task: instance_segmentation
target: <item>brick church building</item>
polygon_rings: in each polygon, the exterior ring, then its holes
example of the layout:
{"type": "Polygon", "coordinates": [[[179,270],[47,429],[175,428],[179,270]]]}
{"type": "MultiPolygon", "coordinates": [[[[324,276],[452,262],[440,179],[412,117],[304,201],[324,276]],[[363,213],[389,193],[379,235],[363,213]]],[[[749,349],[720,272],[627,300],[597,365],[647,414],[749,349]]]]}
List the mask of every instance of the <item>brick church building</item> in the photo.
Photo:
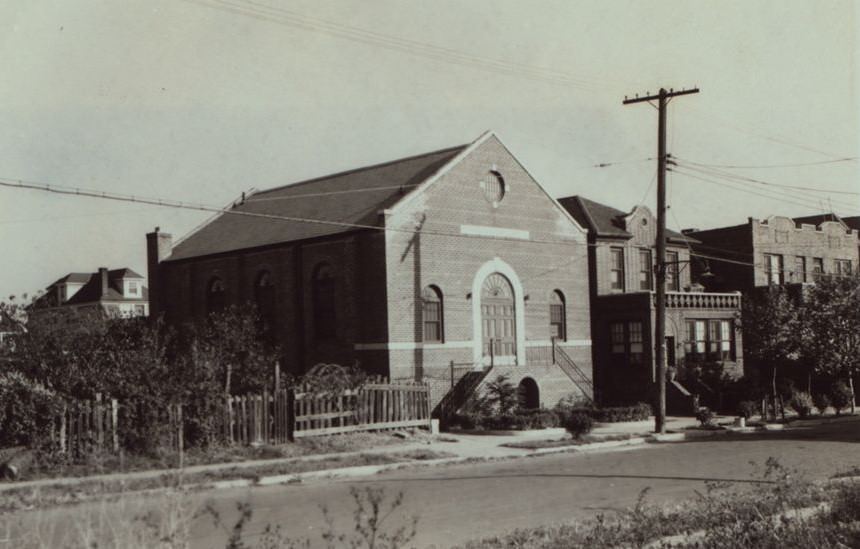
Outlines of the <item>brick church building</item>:
{"type": "Polygon", "coordinates": [[[151,312],[173,323],[201,317],[227,305],[253,301],[283,350],[285,367],[299,374],[317,363],[359,364],[366,370],[395,378],[430,381],[437,401],[470,372],[483,380],[507,373],[529,406],[551,406],[571,392],[593,398],[587,243],[586,230],[543,189],[491,131],[472,143],[254,193],[174,245],[170,236],[157,230],[147,235],[151,312]]]}

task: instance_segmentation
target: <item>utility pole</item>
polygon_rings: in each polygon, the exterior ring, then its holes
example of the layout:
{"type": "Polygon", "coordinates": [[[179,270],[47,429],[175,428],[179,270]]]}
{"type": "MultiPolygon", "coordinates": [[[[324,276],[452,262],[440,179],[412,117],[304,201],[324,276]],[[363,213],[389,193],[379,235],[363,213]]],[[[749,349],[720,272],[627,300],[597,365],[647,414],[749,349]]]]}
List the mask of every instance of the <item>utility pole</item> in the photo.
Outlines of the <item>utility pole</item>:
{"type": "Polygon", "coordinates": [[[665,295],[666,261],[665,257],[666,205],[666,190],[665,180],[667,156],[666,151],[666,108],[670,99],[677,96],[698,93],[698,88],[677,91],[661,88],[656,96],[648,93],[644,97],[624,98],[623,105],[636,103],[658,101],[658,139],[657,206],[656,263],[655,267],[656,281],[656,324],[654,332],[655,361],[657,366],[657,388],[655,418],[655,433],[665,433],[666,405],[666,386],[665,295]]]}

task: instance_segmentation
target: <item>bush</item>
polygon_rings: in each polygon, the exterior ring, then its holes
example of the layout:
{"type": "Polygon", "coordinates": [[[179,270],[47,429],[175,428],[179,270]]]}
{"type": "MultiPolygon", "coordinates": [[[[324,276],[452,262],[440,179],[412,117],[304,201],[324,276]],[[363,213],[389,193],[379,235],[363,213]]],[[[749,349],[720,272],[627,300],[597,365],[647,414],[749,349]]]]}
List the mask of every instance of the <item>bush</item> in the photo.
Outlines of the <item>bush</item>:
{"type": "Polygon", "coordinates": [[[24,445],[32,446],[43,441],[49,437],[52,424],[60,410],[57,397],[54,392],[16,372],[0,372],[0,447],[24,445]]]}
{"type": "Polygon", "coordinates": [[[583,435],[588,433],[592,430],[594,421],[589,415],[579,412],[573,412],[564,419],[563,426],[574,438],[579,438],[583,435]]]}
{"type": "Polygon", "coordinates": [[[538,408],[534,409],[524,409],[516,411],[516,415],[527,419],[527,429],[541,429],[558,427],[560,424],[560,417],[555,411],[544,408],[538,408]]]}
{"type": "Polygon", "coordinates": [[[710,408],[706,407],[702,407],[697,410],[695,417],[700,423],[701,427],[712,427],[715,416],[714,412],[710,408]]]}
{"type": "Polygon", "coordinates": [[[849,407],[852,401],[852,393],[850,388],[845,383],[840,381],[834,384],[829,391],[829,395],[830,401],[836,412],[836,415],[840,415],[841,411],[849,407]]]}
{"type": "Polygon", "coordinates": [[[737,411],[739,416],[747,420],[751,419],[754,414],[760,413],[760,404],[757,402],[749,400],[745,400],[738,403],[737,411]]]}
{"type": "Polygon", "coordinates": [[[814,405],[812,397],[807,392],[801,391],[797,391],[792,394],[788,404],[802,418],[807,418],[811,413],[814,405]]]}
{"type": "Polygon", "coordinates": [[[818,392],[812,394],[813,403],[815,407],[819,412],[819,414],[823,415],[831,404],[830,398],[827,393],[822,392],[818,392]]]}

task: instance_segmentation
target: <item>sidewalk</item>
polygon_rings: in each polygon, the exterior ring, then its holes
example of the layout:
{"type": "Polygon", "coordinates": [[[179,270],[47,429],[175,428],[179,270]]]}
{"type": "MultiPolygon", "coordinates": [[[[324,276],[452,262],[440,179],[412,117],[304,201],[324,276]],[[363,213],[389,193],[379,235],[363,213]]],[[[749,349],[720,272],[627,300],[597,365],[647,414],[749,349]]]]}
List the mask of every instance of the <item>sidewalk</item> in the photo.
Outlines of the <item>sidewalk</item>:
{"type": "MultiPolygon", "coordinates": [[[[115,483],[235,469],[243,469],[290,463],[319,461],[339,457],[407,452],[417,450],[430,450],[449,453],[455,457],[424,460],[415,460],[375,465],[367,465],[293,473],[253,479],[220,480],[200,484],[200,488],[221,488],[282,483],[324,478],[336,478],[369,475],[384,471],[413,466],[428,466],[459,463],[478,460],[510,459],[552,453],[597,451],[615,447],[639,445],[651,442],[671,442],[730,433],[738,430],[684,431],[698,425],[698,420],[686,417],[667,417],[666,428],[669,434],[654,436],[654,419],[614,423],[598,423],[588,436],[589,443],[535,449],[510,447],[503,445],[520,442],[564,439],[567,433],[561,428],[531,431],[495,433],[457,432],[443,433],[434,439],[348,452],[321,454],[286,458],[220,463],[193,466],[180,469],[167,469],[105,474],[81,477],[52,478],[0,484],[0,493],[11,490],[57,486],[71,486],[84,483],[115,483]]],[[[803,426],[814,424],[814,420],[804,420],[803,426]]],[[[724,422],[732,418],[720,417],[716,420],[724,422]]]]}

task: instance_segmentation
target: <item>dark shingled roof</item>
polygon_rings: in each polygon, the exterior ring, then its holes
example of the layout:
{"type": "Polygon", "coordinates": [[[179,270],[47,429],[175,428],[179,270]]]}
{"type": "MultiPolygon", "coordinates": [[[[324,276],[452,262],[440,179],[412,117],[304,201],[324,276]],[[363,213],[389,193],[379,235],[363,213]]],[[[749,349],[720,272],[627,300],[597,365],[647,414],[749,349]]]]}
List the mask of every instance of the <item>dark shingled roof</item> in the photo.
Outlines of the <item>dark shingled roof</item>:
{"type": "MultiPolygon", "coordinates": [[[[558,199],[559,203],[576,219],[579,224],[594,232],[597,236],[631,238],[633,235],[624,229],[625,225],[623,218],[631,212],[625,212],[609,206],[576,195],[558,199]]],[[[695,239],[667,228],[666,233],[667,240],[697,242],[695,239]]]]}
{"type": "MultiPolygon", "coordinates": [[[[229,211],[258,213],[267,215],[375,226],[379,225],[379,211],[392,206],[417,185],[426,180],[467,147],[464,145],[335,174],[255,193],[229,211]]],[[[223,213],[176,245],[168,261],[177,260],[294,241],[352,231],[355,227],[238,215],[223,213]]]]}
{"type": "Polygon", "coordinates": [[[822,223],[831,221],[844,222],[844,220],[834,213],[828,213],[824,214],[820,214],[793,218],[793,220],[798,227],[802,224],[806,224],[813,225],[817,227],[822,223]]]}
{"type": "Polygon", "coordinates": [[[83,287],[63,304],[79,304],[90,303],[100,301],[143,301],[148,300],[148,289],[141,286],[141,297],[124,297],[122,293],[121,280],[124,278],[142,278],[132,270],[124,268],[108,271],[108,289],[107,296],[102,297],[101,286],[101,280],[98,272],[90,274],[90,278],[83,287]]]}
{"type": "Polygon", "coordinates": [[[860,216],[853,216],[849,217],[842,217],[842,221],[852,229],[860,231],[860,216]]]}

